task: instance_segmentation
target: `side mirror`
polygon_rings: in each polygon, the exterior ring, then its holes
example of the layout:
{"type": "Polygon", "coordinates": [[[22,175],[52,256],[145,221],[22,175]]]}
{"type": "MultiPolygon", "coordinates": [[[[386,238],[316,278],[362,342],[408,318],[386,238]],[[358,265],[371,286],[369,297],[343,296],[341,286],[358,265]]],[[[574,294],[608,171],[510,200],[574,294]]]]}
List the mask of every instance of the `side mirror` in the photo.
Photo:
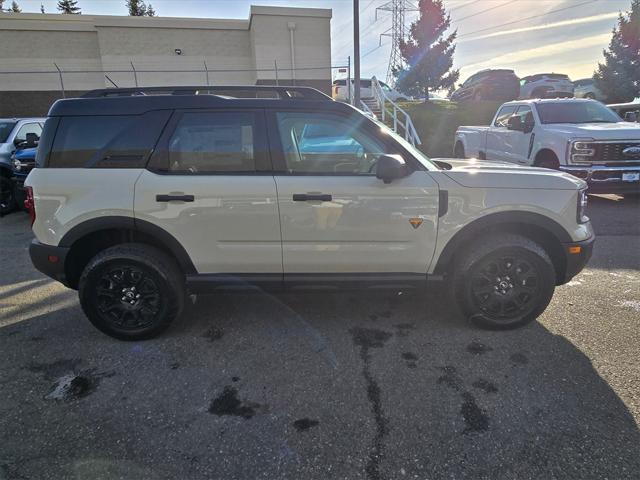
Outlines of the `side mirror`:
{"type": "Polygon", "coordinates": [[[629,111],[631,112],[626,112],[624,116],[624,120],[628,122],[638,122],[638,116],[637,112],[629,111]]]}
{"type": "Polygon", "coordinates": [[[26,148],[30,148],[35,147],[38,145],[39,138],[37,134],[33,133],[27,133],[26,136],[26,148]]]}
{"type": "Polygon", "coordinates": [[[376,167],[376,177],[382,180],[386,184],[390,184],[393,180],[401,178],[407,175],[407,166],[401,155],[390,155],[387,154],[379,156],[376,167]]]}
{"type": "Polygon", "coordinates": [[[507,125],[508,130],[520,131],[524,131],[524,126],[523,124],[520,116],[515,115],[510,117],[509,117],[507,125]]]}
{"type": "Polygon", "coordinates": [[[16,137],[13,142],[14,146],[17,147],[22,143],[26,141],[25,139],[19,138],[16,137]]]}

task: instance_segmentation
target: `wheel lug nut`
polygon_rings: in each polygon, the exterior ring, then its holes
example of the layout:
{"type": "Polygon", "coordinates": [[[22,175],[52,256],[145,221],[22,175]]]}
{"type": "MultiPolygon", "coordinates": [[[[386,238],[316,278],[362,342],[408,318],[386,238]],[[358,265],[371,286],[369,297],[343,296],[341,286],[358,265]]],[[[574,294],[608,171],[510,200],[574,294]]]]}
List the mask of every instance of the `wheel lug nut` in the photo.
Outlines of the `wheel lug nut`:
{"type": "Polygon", "coordinates": [[[136,298],[140,298],[142,296],[140,294],[136,294],[136,298]]]}
{"type": "Polygon", "coordinates": [[[122,299],[122,301],[126,301],[126,297],[122,297],[121,301],[122,299]]]}

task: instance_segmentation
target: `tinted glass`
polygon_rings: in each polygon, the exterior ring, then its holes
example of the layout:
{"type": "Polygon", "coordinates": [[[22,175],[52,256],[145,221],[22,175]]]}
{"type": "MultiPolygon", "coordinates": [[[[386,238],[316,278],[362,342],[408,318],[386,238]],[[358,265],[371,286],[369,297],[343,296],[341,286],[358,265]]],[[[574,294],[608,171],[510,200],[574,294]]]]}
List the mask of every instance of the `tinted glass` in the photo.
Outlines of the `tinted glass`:
{"type": "Polygon", "coordinates": [[[346,86],[346,80],[335,80],[333,83],[333,85],[338,86],[346,86]]]}
{"type": "Polygon", "coordinates": [[[515,112],[517,106],[505,106],[500,109],[498,114],[494,123],[494,126],[499,127],[507,127],[508,118],[515,112]]]}
{"type": "Polygon", "coordinates": [[[8,137],[12,131],[16,124],[16,122],[0,122],[0,143],[5,143],[8,137]]]}
{"type": "Polygon", "coordinates": [[[169,141],[168,151],[169,171],[179,173],[191,173],[248,172],[256,170],[256,163],[254,142],[256,126],[256,115],[251,112],[204,112],[200,113],[184,113],[169,141]]]}
{"type": "Polygon", "coordinates": [[[545,103],[541,103],[537,105],[537,109],[540,119],[543,124],[559,123],[612,123],[619,122],[620,118],[610,109],[598,102],[590,101],[581,102],[545,103]]]}
{"type": "Polygon", "coordinates": [[[61,118],[59,123],[51,152],[49,156],[48,166],[52,168],[86,168],[90,167],[109,168],[141,168],[145,166],[147,158],[157,139],[170,113],[165,111],[157,111],[138,116],[73,116],[61,118]]]}
{"type": "Polygon", "coordinates": [[[525,124],[534,124],[534,119],[532,111],[530,107],[526,105],[518,107],[516,114],[520,117],[522,123],[525,124]]]}
{"type": "Polygon", "coordinates": [[[350,174],[361,175],[374,174],[376,161],[380,155],[386,153],[383,145],[363,130],[360,124],[339,116],[326,113],[310,113],[285,112],[276,114],[287,168],[290,173],[313,174],[350,174]]]}

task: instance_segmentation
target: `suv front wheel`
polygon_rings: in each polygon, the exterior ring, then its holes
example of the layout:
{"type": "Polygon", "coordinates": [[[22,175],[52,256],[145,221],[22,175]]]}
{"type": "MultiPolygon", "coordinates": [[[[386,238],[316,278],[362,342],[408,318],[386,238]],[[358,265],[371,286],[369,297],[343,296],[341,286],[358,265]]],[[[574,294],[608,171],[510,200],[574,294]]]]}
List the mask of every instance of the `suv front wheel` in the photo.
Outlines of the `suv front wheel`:
{"type": "Polygon", "coordinates": [[[93,325],[107,335],[123,340],[139,340],[153,337],[163,332],[180,313],[184,303],[185,292],[183,275],[173,260],[157,248],[141,244],[120,244],[102,251],[89,261],[82,274],[79,283],[79,298],[83,310],[93,325]]]}
{"type": "Polygon", "coordinates": [[[485,328],[500,329],[516,328],[532,321],[544,311],[552,298],[555,286],[555,270],[551,260],[546,252],[541,246],[529,239],[518,235],[504,234],[488,236],[482,239],[460,258],[456,265],[454,273],[454,292],[457,301],[465,315],[478,325],[485,328]]]}

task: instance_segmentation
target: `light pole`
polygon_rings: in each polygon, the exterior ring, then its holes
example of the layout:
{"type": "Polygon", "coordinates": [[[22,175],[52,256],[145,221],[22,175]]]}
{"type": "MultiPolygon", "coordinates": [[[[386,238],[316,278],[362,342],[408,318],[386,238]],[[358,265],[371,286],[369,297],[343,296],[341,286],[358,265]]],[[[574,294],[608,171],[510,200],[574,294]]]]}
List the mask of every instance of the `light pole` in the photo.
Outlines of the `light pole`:
{"type": "Polygon", "coordinates": [[[353,31],[354,39],[354,102],[353,104],[356,108],[360,108],[360,46],[359,23],[359,0],[353,0],[354,33],[353,31]]]}

